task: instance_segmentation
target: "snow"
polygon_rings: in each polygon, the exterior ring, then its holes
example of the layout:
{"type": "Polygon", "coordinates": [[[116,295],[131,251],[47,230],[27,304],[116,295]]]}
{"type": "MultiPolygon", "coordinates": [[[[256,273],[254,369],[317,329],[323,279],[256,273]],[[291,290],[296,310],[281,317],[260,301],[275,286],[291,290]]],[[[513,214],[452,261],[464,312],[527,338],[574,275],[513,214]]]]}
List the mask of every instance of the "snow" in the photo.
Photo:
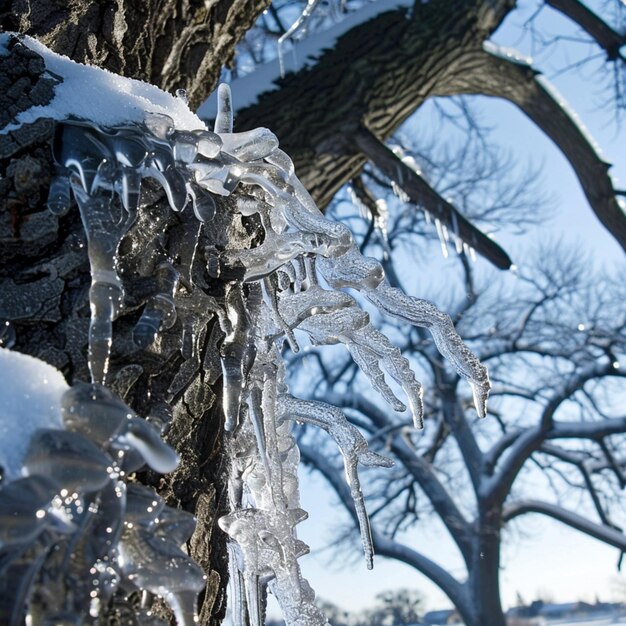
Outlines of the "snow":
{"type": "Polygon", "coordinates": [[[61,396],[69,388],[61,372],[52,366],[36,358],[0,347],[0,463],[4,472],[4,480],[13,480],[20,477],[20,469],[32,435],[38,428],[64,428],[61,416],[61,396]]]}
{"type": "Polygon", "coordinates": [[[514,48],[503,46],[490,41],[485,41],[483,44],[483,49],[493,55],[504,59],[510,61],[516,62],[522,65],[532,66],[533,61],[532,57],[523,54],[514,48]]]}
{"type": "MultiPolygon", "coordinates": [[[[353,13],[347,15],[342,21],[328,29],[320,32],[296,43],[294,53],[288,50],[284,51],[285,72],[294,72],[314,64],[324,51],[335,47],[336,41],[344,34],[358,25],[367,22],[383,12],[391,11],[401,8],[410,8],[414,3],[410,0],[378,0],[353,13]]],[[[256,103],[260,94],[278,89],[276,82],[280,79],[281,71],[278,57],[269,62],[259,66],[252,73],[234,80],[231,85],[235,110],[242,110],[256,103]]],[[[217,103],[215,91],[198,109],[198,116],[203,119],[215,119],[217,103]]]]}
{"type": "MultiPolygon", "coordinates": [[[[100,68],[77,63],[65,56],[54,53],[34,38],[19,35],[22,42],[29,48],[42,56],[47,70],[52,77],[59,76],[63,78],[63,82],[55,86],[55,96],[47,106],[35,106],[18,114],[16,122],[3,128],[0,133],[4,134],[24,124],[33,122],[40,118],[63,120],[71,117],[95,122],[102,126],[117,126],[131,122],[142,123],[146,112],[166,114],[173,118],[177,130],[205,129],[205,125],[189,108],[183,99],[168,93],[149,83],[120,76],[100,68]]],[[[0,55],[6,55],[8,41],[16,33],[0,33],[0,55]]]]}

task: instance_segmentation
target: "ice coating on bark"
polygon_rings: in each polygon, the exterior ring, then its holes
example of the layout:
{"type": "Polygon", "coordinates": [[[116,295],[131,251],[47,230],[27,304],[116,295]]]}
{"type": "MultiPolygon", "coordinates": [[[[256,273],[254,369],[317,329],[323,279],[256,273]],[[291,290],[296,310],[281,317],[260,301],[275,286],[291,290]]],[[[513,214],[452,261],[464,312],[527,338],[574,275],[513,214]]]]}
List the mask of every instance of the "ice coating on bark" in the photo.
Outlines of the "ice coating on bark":
{"type": "Polygon", "coordinates": [[[152,344],[161,330],[171,328],[176,320],[176,309],[174,301],[174,295],[179,281],[180,275],[173,265],[171,261],[165,261],[157,268],[155,275],[157,292],[146,305],[142,314],[133,332],[133,341],[141,347],[146,348],[152,344]]]}
{"type": "MultiPolygon", "coordinates": [[[[230,513],[219,521],[234,543],[229,547],[232,594],[236,624],[261,625],[263,588],[269,584],[283,610],[287,626],[327,624],[325,617],[314,605],[314,593],[301,574],[297,559],[308,550],[294,529],[307,515],[300,509],[297,473],[300,453],[290,431],[294,421],[311,423],[327,431],[339,446],[354,503],[368,568],[373,565],[373,548],[357,464],[388,466],[390,461],[368,450],[364,437],[336,407],[289,396],[281,352],[285,339],[293,352],[300,350],[295,330],[303,331],[317,344],[343,343],[371,384],[397,412],[410,408],[416,428],[423,426],[422,388],[399,349],[371,324],[369,316],[344,289],[357,289],[383,312],[430,330],[439,349],[472,385],[478,413],[484,417],[489,384],[486,371],[456,333],[449,318],[427,302],[407,296],[389,286],[379,261],[362,256],[347,226],[325,218],[295,174],[292,160],[279,148],[276,136],[264,127],[241,133],[233,132],[233,109],[229,87],[220,85],[214,130],[179,128],[167,114],[147,111],[143,123],[104,129],[86,122],[65,121],[57,126],[54,152],[56,168],[47,206],[59,216],[69,211],[72,194],[77,202],[87,237],[91,269],[89,359],[93,385],[76,386],[64,397],[63,418],[67,429],[93,443],[102,455],[115,457],[104,486],[98,482],[101,459],[87,444],[81,462],[78,443],[69,447],[50,471],[55,480],[69,481],[69,474],[81,463],[91,468],[76,488],[109,494],[101,501],[112,510],[120,503],[107,490],[118,476],[147,464],[157,471],[171,471],[178,460],[151,425],[137,416],[104,387],[113,349],[113,321],[123,310],[125,293],[118,271],[118,250],[141,208],[142,180],[156,179],[173,211],[192,210],[199,226],[189,231],[194,238],[222,207],[220,197],[234,196],[227,205],[261,227],[257,243],[248,249],[221,249],[210,242],[204,249],[208,276],[223,281],[223,296],[216,298],[201,292],[188,294],[197,244],[154,262],[152,286],[132,335],[136,345],[146,350],[176,323],[182,325],[183,370],[196,371],[214,354],[221,364],[224,414],[232,465],[229,483],[230,513]],[[205,350],[198,339],[215,314],[220,325],[211,348],[205,350]],[[403,389],[407,405],[396,396],[390,378],[403,389]]],[[[119,575],[132,585],[165,597],[182,625],[194,622],[196,595],[203,584],[201,574],[178,547],[193,529],[188,515],[174,512],[133,486],[124,495],[125,526],[119,527],[119,575]]],[[[35,443],[28,463],[34,473],[44,468],[51,441],[35,443]]],[[[169,392],[176,394],[189,374],[181,371],[169,392]]]]}
{"type": "MultiPolygon", "coordinates": [[[[142,466],[145,460],[155,469],[174,469],[178,456],[162,440],[154,427],[138,416],[118,397],[103,385],[80,383],[61,391],[60,412],[63,422],[33,431],[21,469],[22,478],[5,480],[0,487],[0,616],[8,626],[30,623],[94,624],[101,622],[101,615],[115,592],[123,599],[134,590],[160,594],[174,611],[178,625],[189,626],[197,622],[196,600],[205,583],[203,571],[180,548],[194,530],[195,520],[190,514],[168,507],[152,489],[135,484],[126,485],[122,479],[125,454],[136,455],[135,468],[142,466]]],[[[9,419],[19,417],[7,402],[4,417],[9,419]]],[[[36,411],[39,405],[24,398],[22,403],[36,411]]],[[[16,354],[18,364],[27,358],[16,354]]],[[[139,613],[137,623],[147,623],[139,613]]]]}

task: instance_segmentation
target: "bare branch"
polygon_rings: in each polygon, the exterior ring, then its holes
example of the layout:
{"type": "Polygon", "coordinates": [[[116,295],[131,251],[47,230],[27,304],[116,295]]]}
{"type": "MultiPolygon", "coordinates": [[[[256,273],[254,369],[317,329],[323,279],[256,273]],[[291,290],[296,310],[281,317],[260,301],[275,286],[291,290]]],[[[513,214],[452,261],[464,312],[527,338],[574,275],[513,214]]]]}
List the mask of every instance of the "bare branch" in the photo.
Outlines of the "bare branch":
{"type": "Polygon", "coordinates": [[[522,500],[505,507],[502,518],[506,522],[523,514],[532,513],[539,513],[550,517],[618,549],[626,552],[626,535],[613,528],[595,523],[576,513],[567,510],[557,505],[536,500],[522,500]]]}
{"type": "Polygon", "coordinates": [[[369,130],[362,126],[354,133],[353,137],[358,147],[368,159],[405,192],[412,202],[423,207],[445,224],[466,243],[500,269],[509,269],[513,263],[505,251],[486,235],[472,224],[451,204],[443,198],[418,174],[406,164],[369,130]]]}
{"type": "Polygon", "coordinates": [[[554,416],[562,404],[585,385],[588,381],[606,376],[616,375],[611,365],[594,362],[581,369],[558,386],[544,407],[539,424],[503,441],[512,444],[507,447],[497,443],[487,457],[492,465],[498,460],[495,454],[501,454],[508,448],[510,452],[503,463],[500,471],[486,482],[483,494],[486,499],[492,499],[496,502],[503,502],[523,465],[532,453],[537,450],[545,439],[572,438],[599,439],[606,436],[626,431],[626,419],[615,419],[596,422],[554,422],[554,416]]]}
{"type": "Polygon", "coordinates": [[[572,165],[590,205],[599,219],[626,251],[626,216],[616,197],[616,193],[608,172],[610,165],[603,160],[584,128],[537,72],[524,62],[503,57],[481,50],[477,50],[472,54],[467,55],[467,72],[459,74],[454,83],[446,85],[446,92],[438,95],[451,95],[461,93],[472,93],[504,98],[515,104],[540,128],[550,137],[572,165]]]}
{"type": "Polygon", "coordinates": [[[608,60],[613,61],[620,57],[620,47],[626,44],[626,37],[622,34],[616,31],[596,14],[581,2],[577,0],[546,0],[546,4],[563,14],[580,26],[585,32],[591,36],[594,40],[606,53],[608,60]]]}

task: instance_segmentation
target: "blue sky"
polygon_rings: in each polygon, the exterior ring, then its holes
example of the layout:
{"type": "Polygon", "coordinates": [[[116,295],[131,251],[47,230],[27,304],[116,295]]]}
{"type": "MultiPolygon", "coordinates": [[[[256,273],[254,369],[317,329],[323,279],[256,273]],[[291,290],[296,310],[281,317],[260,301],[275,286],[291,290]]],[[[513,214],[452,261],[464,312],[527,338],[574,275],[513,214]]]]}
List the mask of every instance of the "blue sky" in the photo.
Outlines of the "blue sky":
{"type": "MultiPolygon", "coordinates": [[[[526,516],[504,549],[501,583],[505,607],[515,604],[518,591],[527,602],[540,595],[561,602],[577,598],[593,601],[597,595],[604,600],[612,599],[616,575],[617,551],[564,526],[537,516],[526,516]]],[[[595,262],[608,268],[624,261],[624,253],[599,222],[589,207],[571,167],[557,149],[513,105],[481,97],[481,106],[486,119],[497,128],[496,140],[514,150],[518,162],[541,161],[544,186],[556,199],[553,218],[531,229],[521,237],[499,234],[498,238],[512,254],[517,265],[524,265],[524,251],[541,240],[561,237],[592,253],[595,262]]],[[[378,557],[372,573],[366,570],[356,541],[353,559],[344,550],[324,549],[338,534],[346,518],[322,479],[302,470],[302,506],[310,512],[310,519],[299,526],[300,537],[312,546],[312,555],[301,559],[303,572],[319,595],[349,610],[356,610],[372,604],[376,593],[395,587],[416,587],[424,592],[430,609],[449,606],[449,601],[437,588],[408,566],[378,557]]],[[[617,128],[611,108],[605,104],[612,95],[593,78],[605,69],[601,59],[584,67],[582,74],[574,72],[559,74],[558,70],[575,60],[575,55],[589,55],[590,48],[580,44],[577,54],[571,44],[564,44],[536,57],[535,62],[577,112],[601,147],[605,160],[613,164],[612,175],[618,181],[626,181],[626,130],[617,128]]],[[[425,524],[412,533],[412,543],[455,572],[461,562],[441,537],[446,534],[436,523],[425,524]]],[[[539,3],[519,2],[522,8],[510,16],[495,38],[498,43],[515,47],[528,55],[532,54],[531,42],[521,26],[539,3]]],[[[576,31],[565,18],[546,7],[538,18],[543,31],[577,35],[576,31]]]]}

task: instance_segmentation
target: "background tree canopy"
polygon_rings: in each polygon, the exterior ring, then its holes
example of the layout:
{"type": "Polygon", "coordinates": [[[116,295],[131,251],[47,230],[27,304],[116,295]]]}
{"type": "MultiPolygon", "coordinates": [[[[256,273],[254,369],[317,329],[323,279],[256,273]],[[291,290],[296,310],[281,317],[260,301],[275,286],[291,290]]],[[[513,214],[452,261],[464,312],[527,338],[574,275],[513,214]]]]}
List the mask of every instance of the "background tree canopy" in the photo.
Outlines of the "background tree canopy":
{"type": "MultiPolygon", "coordinates": [[[[506,18],[518,9],[511,0],[467,0],[310,2],[311,19],[293,33],[290,27],[307,6],[304,2],[166,0],[58,3],[14,0],[0,7],[2,30],[34,36],[54,51],[128,77],[145,80],[169,92],[184,88],[192,108],[208,118],[212,109],[209,97],[227,68],[233,86],[236,132],[263,126],[272,130],[295,163],[296,173],[320,208],[350,223],[362,252],[381,261],[390,285],[418,295],[402,269],[424,240],[438,238],[445,254],[455,258],[445,308],[462,336],[490,370],[493,400],[487,422],[476,423],[469,389],[438,353],[427,331],[387,320],[380,323],[417,372],[425,387],[425,433],[414,433],[366,388],[353,361],[341,352],[321,353],[315,348],[286,356],[293,365],[293,382],[311,396],[341,406],[375,451],[385,451],[397,461],[394,470],[372,470],[365,481],[376,553],[402,561],[431,579],[446,593],[468,626],[505,624],[499,590],[500,549],[509,522],[529,512],[544,514],[615,547],[621,554],[626,548],[619,497],[626,481],[622,451],[626,420],[617,400],[624,396],[625,328],[623,279],[592,269],[582,253],[548,242],[523,269],[516,284],[483,273],[471,260],[476,254],[502,273],[515,265],[513,255],[490,234],[495,230],[521,231],[543,220],[550,205],[549,184],[539,186],[537,168],[518,168],[515,152],[505,153],[491,145],[488,127],[475,112],[472,96],[499,98],[515,105],[559,148],[575,172],[590,207],[610,237],[626,250],[625,192],[613,183],[608,165],[578,119],[529,60],[489,41],[506,18]],[[440,517],[463,562],[463,575],[455,575],[405,542],[403,534],[431,513],[440,517]],[[454,141],[445,142],[435,133],[412,136],[411,121],[426,104],[434,106],[440,122],[453,129],[454,141]],[[276,53],[279,39],[287,72],[281,77],[276,53]],[[294,46],[299,62],[293,62],[290,41],[301,38],[294,46]]],[[[201,324],[189,313],[192,332],[177,323],[170,339],[147,352],[134,350],[131,337],[141,307],[156,287],[144,277],[133,288],[134,298],[115,324],[111,386],[139,415],[173,416],[166,440],[181,454],[181,466],[165,477],[143,470],[137,479],[158,489],[169,504],[193,513],[200,522],[187,547],[208,576],[200,613],[201,624],[221,624],[226,610],[227,538],[215,521],[228,512],[217,324],[201,324]]],[[[45,210],[52,172],[53,125],[43,119],[0,135],[0,318],[9,323],[1,341],[58,367],[70,382],[86,379],[89,271],[80,218],[75,212],[57,219],[45,210]]],[[[167,212],[156,190],[150,190],[149,217],[132,229],[121,244],[120,267],[129,274],[168,253],[189,264],[189,297],[225,297],[225,277],[191,288],[199,260],[185,257],[184,242],[198,235],[198,225],[186,215],[167,212]],[[163,228],[164,238],[155,237],[155,222],[163,228]]],[[[576,0],[546,0],[532,5],[564,15],[605,60],[604,90],[619,119],[624,105],[625,33],[620,2],[583,3],[576,0]]],[[[24,110],[51,100],[55,84],[34,55],[17,46],[0,58],[0,124],[6,128],[24,110]]],[[[326,478],[351,516],[357,517],[339,458],[308,427],[297,429],[303,461],[326,478]]],[[[260,243],[259,224],[236,228],[222,222],[206,225],[201,234],[201,262],[210,263],[209,246],[243,249],[260,243]]],[[[382,599],[378,624],[405,624],[382,599]]],[[[538,46],[550,44],[531,18],[529,25],[538,46]]],[[[419,607],[419,598],[399,603],[419,607]]]]}

